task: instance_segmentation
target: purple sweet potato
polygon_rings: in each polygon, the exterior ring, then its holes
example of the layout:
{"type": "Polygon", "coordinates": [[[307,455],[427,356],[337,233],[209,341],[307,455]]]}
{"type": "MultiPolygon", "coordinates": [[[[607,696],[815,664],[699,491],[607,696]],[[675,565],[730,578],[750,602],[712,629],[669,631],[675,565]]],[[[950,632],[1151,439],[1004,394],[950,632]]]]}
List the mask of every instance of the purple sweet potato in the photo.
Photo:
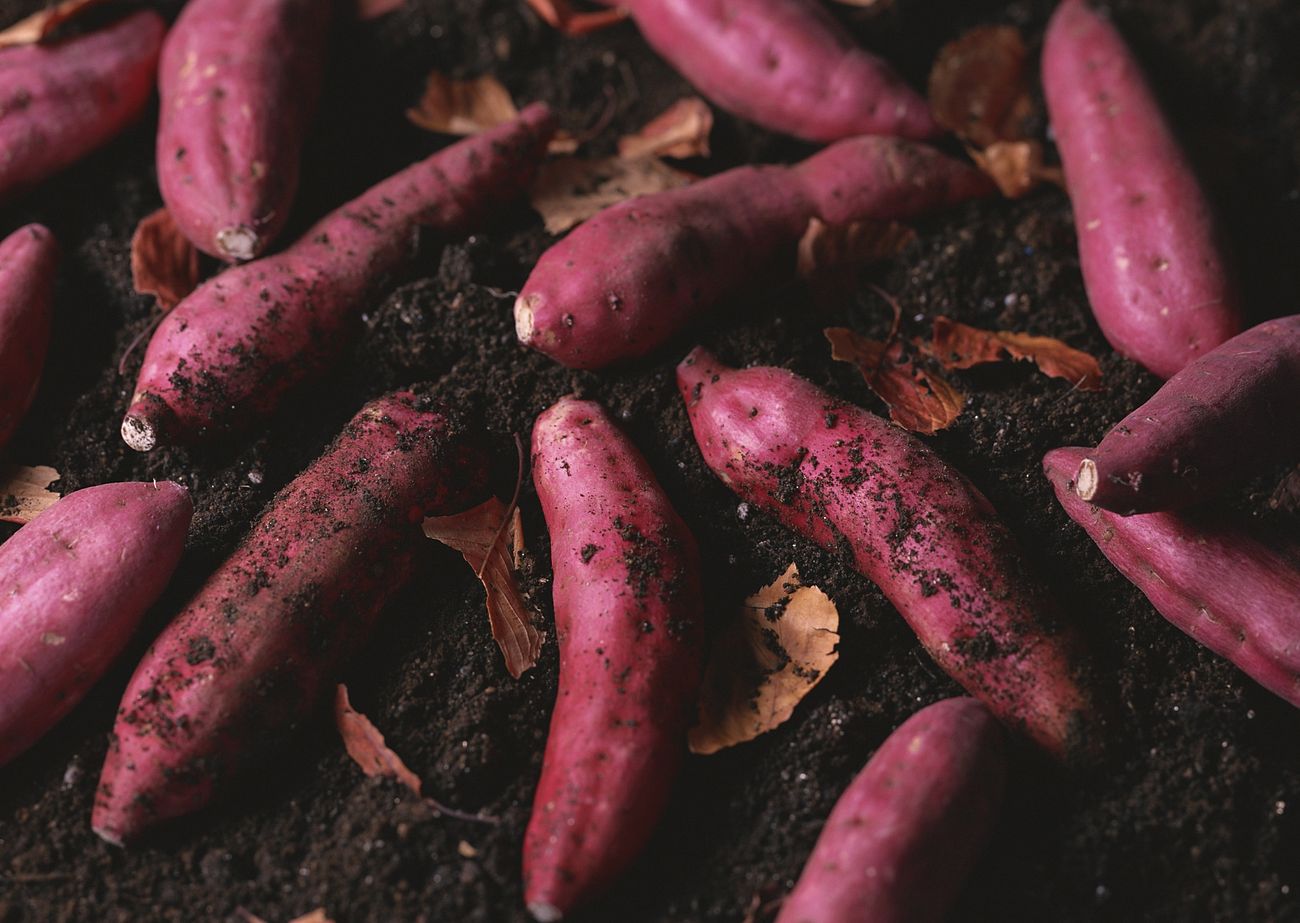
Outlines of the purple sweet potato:
{"type": "Polygon", "coordinates": [[[157,142],[157,171],[162,197],[178,227],[198,249],[226,261],[254,259],[271,243],[287,219],[297,186],[301,148],[322,84],[332,0],[189,0],[164,43],[159,70],[160,115],[157,142]]]}
{"type": "Polygon", "coordinates": [[[1234,337],[1183,368],[1152,397],[1113,428],[1083,460],[1074,479],[1079,498],[1123,515],[1185,507],[1278,462],[1300,457],[1300,314],[1265,322],[1234,337]]]}
{"type": "Polygon", "coordinates": [[[612,881],[637,856],[659,820],[686,750],[686,732],[693,719],[701,673],[702,613],[699,558],[694,538],[670,504],[642,456],[597,404],[566,397],[537,418],[532,437],[534,481],[550,534],[559,665],[559,687],[533,810],[524,841],[524,880],[526,905],[537,920],[557,920],[612,881]]]}
{"type": "Polygon", "coordinates": [[[985,175],[926,146],[890,138],[862,137],[839,142],[792,168],[742,166],[686,187],[629,200],[604,210],[546,251],[531,273],[514,308],[519,340],[571,368],[593,368],[647,354],[730,294],[794,277],[796,246],[813,216],[835,225],[863,218],[900,219],[939,209],[994,190],[985,175]]]}
{"type": "Polygon", "coordinates": [[[448,237],[468,232],[526,189],[554,128],[548,108],[539,104],[527,107],[516,121],[461,141],[392,176],[325,217],[287,250],[228,270],[200,286],[165,317],[150,342],[122,430],[123,441],[138,451],[238,428],[257,416],[271,413],[287,390],[324,372],[357,333],[360,316],[384,279],[408,259],[417,228],[426,227],[448,237]]]}
{"type": "Polygon", "coordinates": [[[70,492],[0,545],[0,734],[0,766],[19,755],[66,715],[117,658],[144,614],[163,591],[180,558],[192,513],[192,504],[184,487],[166,481],[149,483],[110,483],[70,492]]]}
{"type": "Polygon", "coordinates": [[[1300,549],[1264,543],[1234,524],[1172,512],[1159,512],[1124,517],[1099,508],[1078,498],[1072,478],[1088,450],[1072,447],[1053,450],[1043,460],[1044,471],[1064,509],[1088,534],[1114,566],[1147,596],[1160,615],[1201,644],[1230,660],[1261,685],[1300,708],[1300,549]]]}
{"type": "Polygon", "coordinates": [[[481,491],[483,460],[476,444],[425,399],[401,391],[367,403],[324,454],[278,494],[240,546],[155,641],[136,670],[122,699],[94,807],[93,828],[107,841],[119,844],[132,840],[154,825],[195,811],[268,756],[297,725],[311,717],[341,667],[364,642],[387,601],[407,582],[423,542],[422,519],[466,509],[481,491]]]}
{"type": "Polygon", "coordinates": [[[783,904],[775,923],[942,923],[991,834],[1001,804],[1006,778],[1005,735],[985,706],[970,698],[952,698],[930,705],[910,717],[882,745],[837,802],[796,885],[783,904]]]}
{"type": "Polygon", "coordinates": [[[678,368],[678,382],[705,463],[741,498],[776,515],[781,522],[825,548],[850,552],[855,569],[877,584],[914,631],[935,662],[1015,730],[1023,732],[1057,758],[1088,757],[1102,747],[1101,718],[1081,644],[1037,581],[1028,573],[1013,539],[979,490],[911,434],[862,409],[836,399],[784,369],[765,367],[734,370],[698,348],[678,368]]]}
{"type": "Polygon", "coordinates": [[[1042,58],[1044,92],[1074,211],[1084,283],[1099,327],[1115,349],[1165,379],[1241,330],[1239,297],[1210,204],[1129,48],[1113,25],[1090,8],[1086,0],[1063,0],[1048,26],[1042,58]]]}
{"type": "Polygon", "coordinates": [[[629,11],[647,42],[703,94],[725,109],[769,129],[815,141],[832,141],[863,134],[891,135],[923,140],[942,133],[923,98],[902,80],[886,61],[858,47],[818,0],[602,0],[629,11]]]}
{"type": "Polygon", "coordinates": [[[97,32],[54,45],[31,45],[0,51],[0,151],[0,196],[35,185],[109,141],[142,113],[152,93],[160,46],[167,26],[153,11],[141,11],[97,32]]]}
{"type": "Polygon", "coordinates": [[[58,247],[51,232],[40,224],[31,224],[19,229],[0,242],[0,450],[4,447],[30,406],[37,390],[51,335],[51,319],[54,278],[58,260],[58,247]]]}

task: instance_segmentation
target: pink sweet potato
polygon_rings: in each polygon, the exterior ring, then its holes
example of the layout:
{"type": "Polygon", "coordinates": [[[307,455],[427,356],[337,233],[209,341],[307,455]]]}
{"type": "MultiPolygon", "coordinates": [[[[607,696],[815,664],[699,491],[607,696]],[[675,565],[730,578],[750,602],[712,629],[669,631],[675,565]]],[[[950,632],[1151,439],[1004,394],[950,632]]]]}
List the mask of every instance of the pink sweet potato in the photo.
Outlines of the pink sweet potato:
{"type": "Polygon", "coordinates": [[[152,11],[140,11],[98,32],[50,46],[32,45],[0,51],[0,152],[0,196],[27,188],[74,163],[115,136],[142,113],[152,93],[159,50],[166,27],[162,19],[152,11]]]}
{"type": "Polygon", "coordinates": [[[1102,746],[1101,719],[1080,641],[1060,617],[1054,604],[1025,567],[1013,539],[980,491],[912,435],[861,409],[836,399],[784,369],[765,367],[734,370],[699,348],[678,367],[678,382],[705,463],[738,495],[828,550],[847,549],[857,570],[878,585],[915,632],[928,653],[948,673],[1010,726],[1029,736],[1057,758],[1089,757],[1102,746]]]}
{"type": "Polygon", "coordinates": [[[647,42],[708,98],[726,109],[767,128],[815,141],[832,141],[863,134],[881,134],[924,140],[942,133],[923,98],[906,84],[886,61],[861,49],[817,0],[603,0],[630,12],[647,42]]]}
{"type": "Polygon", "coordinates": [[[692,535],[670,504],[642,456],[595,403],[565,397],[536,420],[532,440],[534,481],[550,534],[554,581],[553,593],[559,658],[559,689],[533,809],[524,844],[524,882],[527,907],[538,920],[557,920],[614,879],[642,849],[662,813],[685,752],[700,680],[702,609],[698,552],[692,535]]]}
{"type": "Polygon", "coordinates": [[[1099,327],[1115,349],[1166,379],[1188,363],[1241,331],[1239,299],[1209,202],[1132,54],[1115,28],[1081,0],[1063,0],[1048,26],[1042,58],[1044,91],[1074,211],[1084,283],[1099,327]]]}
{"type": "Polygon", "coordinates": [[[30,406],[38,386],[50,339],[54,277],[58,259],[58,247],[51,232],[41,224],[31,224],[19,229],[0,242],[0,450],[4,447],[30,406]]]}
{"type": "Polygon", "coordinates": [[[729,294],[794,277],[797,245],[812,216],[835,225],[863,218],[903,219],[994,191],[985,175],[926,146],[889,138],[861,137],[839,142],[792,168],[743,166],[686,187],[628,200],[603,211],[547,250],[531,273],[514,308],[518,340],[573,368],[595,368],[650,352],[729,294]]]}
{"type": "Polygon", "coordinates": [[[551,114],[540,104],[526,108],[516,121],[461,141],[392,176],[325,217],[284,252],[229,269],[198,288],[165,317],[150,342],[121,434],[128,445],[139,451],[244,426],[251,417],[270,413],[288,389],[322,373],[356,334],[361,313],[385,278],[409,257],[417,227],[427,227],[449,238],[488,221],[495,211],[525,190],[552,132],[551,114]]]}
{"type": "Polygon", "coordinates": [[[1264,687],[1300,708],[1300,549],[1266,544],[1235,525],[1171,512],[1160,512],[1124,517],[1089,504],[1077,497],[1072,479],[1087,449],[1063,448],[1047,453],[1042,466],[1064,510],[1084,529],[1114,566],[1142,591],[1162,616],[1201,644],[1231,661],[1264,687]]]}
{"type": "Polygon", "coordinates": [[[1001,804],[1006,778],[1005,742],[1002,731],[984,705],[970,698],[952,698],[930,705],[912,716],[890,735],[836,803],[797,884],[783,904],[775,923],[942,923],[991,834],[1001,804]]]}
{"type": "Polygon", "coordinates": [[[287,219],[297,186],[301,148],[322,82],[332,0],[189,0],[165,41],[159,68],[160,111],[157,144],[157,171],[162,196],[178,227],[198,249],[224,260],[247,260],[256,257],[270,244],[287,219]]]}
{"type": "Polygon", "coordinates": [[[454,513],[469,506],[480,491],[483,462],[476,445],[425,399],[402,391],[367,403],[324,454],[278,494],[241,545],[156,640],[135,671],[122,700],[94,808],[93,827],[104,839],[121,845],[157,824],[195,811],[276,750],[276,744],[313,713],[341,667],[363,643],[387,601],[407,582],[424,541],[421,524],[425,515],[454,513]]]}
{"type": "Polygon", "coordinates": [[[1083,460],[1074,479],[1080,498],[1124,515],[1185,507],[1278,462],[1300,457],[1300,314],[1265,322],[1234,337],[1183,368],[1149,400],[1118,423],[1083,460]]]}
{"type": "Polygon", "coordinates": [[[0,714],[0,766],[20,754],[67,714],[119,655],[145,613],[163,591],[180,558],[193,509],[185,488],[166,481],[149,483],[110,483],[71,492],[0,545],[0,714]]]}

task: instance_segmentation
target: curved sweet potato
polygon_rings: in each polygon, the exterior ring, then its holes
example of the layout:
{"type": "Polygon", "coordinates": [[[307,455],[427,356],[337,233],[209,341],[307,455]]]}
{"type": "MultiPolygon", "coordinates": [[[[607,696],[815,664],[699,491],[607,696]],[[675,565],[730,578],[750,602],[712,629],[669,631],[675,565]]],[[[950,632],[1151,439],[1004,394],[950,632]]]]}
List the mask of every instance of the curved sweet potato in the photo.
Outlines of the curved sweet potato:
{"type": "Polygon", "coordinates": [[[614,879],[642,849],[663,811],[686,749],[686,732],[693,718],[701,672],[702,616],[699,557],[694,538],[670,504],[642,456],[596,403],[566,397],[537,418],[532,439],[534,480],[551,538],[556,629],[560,660],[558,695],[524,848],[525,899],[537,920],[557,920],[614,879]]]}
{"type": "Polygon", "coordinates": [[[253,259],[266,249],[286,221],[297,187],[301,147],[322,86],[331,0],[189,0],[164,43],[159,70],[160,115],[157,142],[157,172],[162,197],[178,227],[199,250],[228,261],[253,259]]]}
{"type": "Polygon", "coordinates": [[[426,400],[401,391],[372,401],[361,409],[325,453],[277,495],[244,541],[156,640],[138,666],[123,697],[95,803],[92,825],[100,836],[116,845],[132,840],[156,824],[195,811],[275,749],[277,743],[314,712],[329,681],[366,638],[387,601],[406,583],[424,538],[420,526],[425,515],[451,513],[467,507],[481,490],[483,461],[475,445],[450,426],[446,417],[426,400]]]}
{"type": "Polygon", "coordinates": [[[1087,756],[1102,747],[1101,720],[1080,640],[1061,620],[1054,604],[1025,568],[1015,542],[979,490],[912,435],[859,408],[836,399],[782,368],[761,367],[735,371],[699,348],[678,367],[678,382],[705,463],[737,494],[828,550],[847,548],[858,571],[878,585],[915,632],[932,659],[1005,722],[1061,759],[1087,756]]]}
{"type": "Polygon", "coordinates": [[[58,259],[58,246],[51,232],[41,224],[31,224],[17,230],[0,242],[0,450],[7,443],[34,399],[44,365],[50,339],[54,277],[58,259]]]}
{"type": "Polygon", "coordinates": [[[836,803],[797,884],[783,904],[775,923],[942,923],[993,830],[1005,786],[1006,764],[1003,732],[985,706],[970,698],[951,698],[919,710],[890,735],[836,803]]]}
{"type": "Polygon", "coordinates": [[[1165,379],[1241,330],[1240,303],[1209,202],[1129,48],[1116,29],[1081,0],[1063,0],[1048,25],[1042,58],[1044,92],[1074,211],[1084,283],[1098,324],[1115,349],[1165,379]]]}
{"type": "Polygon", "coordinates": [[[187,490],[171,481],[148,483],[110,483],[70,492],[0,545],[0,721],[0,766],[27,749],[76,705],[121,652],[147,610],[162,593],[180,558],[193,509],[187,490]]]}

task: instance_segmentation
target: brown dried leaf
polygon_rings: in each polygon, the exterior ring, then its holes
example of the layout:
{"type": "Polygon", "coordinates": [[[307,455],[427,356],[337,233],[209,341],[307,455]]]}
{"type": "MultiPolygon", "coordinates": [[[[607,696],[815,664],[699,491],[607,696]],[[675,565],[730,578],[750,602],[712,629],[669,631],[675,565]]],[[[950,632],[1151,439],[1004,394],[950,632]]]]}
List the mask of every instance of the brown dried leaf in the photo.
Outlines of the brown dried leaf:
{"type": "Polygon", "coordinates": [[[472,135],[510,121],[517,117],[518,111],[505,87],[492,75],[484,75],[466,80],[455,80],[437,71],[433,71],[427,76],[425,91],[417,106],[407,110],[408,119],[419,127],[430,131],[461,136],[472,135]]]}
{"type": "Polygon", "coordinates": [[[386,746],[384,736],[366,716],[354,710],[351,706],[346,685],[339,684],[337,688],[335,703],[335,720],[347,752],[367,776],[378,776],[395,779],[417,795],[421,795],[422,781],[405,764],[398,755],[386,746]]]}
{"type": "Polygon", "coordinates": [[[982,151],[971,148],[968,152],[979,168],[991,178],[1006,198],[1019,198],[1046,182],[1061,186],[1065,185],[1060,168],[1045,166],[1043,145],[1037,141],[1025,141],[1000,141],[992,144],[982,151]]]}
{"type": "Polygon", "coordinates": [[[831,225],[813,217],[798,245],[797,266],[799,276],[805,278],[831,271],[856,268],[891,258],[897,255],[917,237],[912,228],[896,222],[868,219],[841,225],[831,225]]]}
{"type": "Polygon", "coordinates": [[[48,489],[49,485],[62,477],[57,470],[48,466],[9,466],[0,473],[0,521],[21,524],[29,522],[60,499],[60,494],[48,489]]]}
{"type": "Polygon", "coordinates": [[[406,0],[356,0],[356,14],[358,19],[362,21],[374,19],[399,9],[406,0]]]}
{"type": "Polygon", "coordinates": [[[1029,90],[1026,47],[1018,29],[1012,26],[982,26],[969,31],[940,50],[930,75],[929,102],[936,121],[980,149],[999,141],[1024,139],[1024,121],[1034,108],[1029,90]]]}
{"type": "Polygon", "coordinates": [[[668,166],[656,158],[627,159],[614,157],[600,159],[562,158],[542,164],[530,193],[530,202],[543,218],[546,230],[552,234],[559,234],[575,226],[605,208],[636,196],[654,193],[686,185],[696,179],[691,175],[668,166]]]}
{"type": "Polygon", "coordinates": [[[36,12],[13,24],[0,32],[0,48],[39,43],[51,36],[59,27],[87,10],[104,2],[104,0],[64,0],[36,12]]]}
{"type": "Polygon", "coordinates": [[[888,344],[864,337],[846,328],[826,328],[824,334],[832,346],[832,359],[853,363],[858,367],[871,390],[890,407],[890,420],[910,431],[928,435],[948,427],[958,418],[965,404],[965,396],[936,372],[925,369],[911,360],[900,341],[895,340],[888,344]]]}
{"type": "Polygon", "coordinates": [[[981,364],[1000,361],[1006,357],[1034,362],[1044,374],[1070,381],[1075,387],[1085,390],[1100,390],[1102,374],[1096,358],[1073,348],[1054,338],[1009,331],[987,331],[954,321],[944,316],[934,319],[932,341],[927,350],[947,369],[964,369],[981,364]]]}
{"type": "Polygon", "coordinates": [[[791,564],[782,576],[745,601],[743,609],[724,628],[718,636],[703,679],[698,724],[689,731],[690,751],[706,755],[754,738],[786,722],[796,706],[822,678],[838,658],[838,612],[833,602],[819,589],[802,585],[795,564],[791,564]]]}
{"type": "Polygon", "coordinates": [[[131,265],[134,288],[137,293],[154,295],[162,311],[168,311],[194,290],[199,280],[199,259],[197,250],[179,230],[165,206],[141,220],[134,233],[131,246],[131,265]]]}
{"type": "Polygon", "coordinates": [[[516,568],[523,549],[523,533],[520,511],[515,507],[506,526],[507,506],[494,497],[482,504],[457,515],[425,518],[423,526],[426,535],[460,552],[482,582],[486,591],[487,609],[492,634],[502,651],[508,671],[516,679],[537,663],[543,639],[519,590],[516,578],[516,568]]]}
{"type": "Polygon", "coordinates": [[[616,24],[629,16],[628,11],[620,8],[608,9],[585,13],[577,12],[567,0],[527,0],[528,6],[547,24],[568,36],[582,36],[616,24]]]}
{"type": "Polygon", "coordinates": [[[635,133],[620,138],[618,144],[619,156],[628,159],[649,156],[679,158],[706,157],[710,155],[709,138],[713,124],[712,109],[699,97],[688,97],[679,100],[635,133]]]}

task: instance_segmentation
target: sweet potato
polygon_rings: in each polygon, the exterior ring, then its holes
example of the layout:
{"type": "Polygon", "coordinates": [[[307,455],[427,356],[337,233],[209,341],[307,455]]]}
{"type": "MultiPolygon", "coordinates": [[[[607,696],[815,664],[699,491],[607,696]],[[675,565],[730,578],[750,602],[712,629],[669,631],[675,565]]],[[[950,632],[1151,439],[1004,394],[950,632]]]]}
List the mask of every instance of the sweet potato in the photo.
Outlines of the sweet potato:
{"type": "Polygon", "coordinates": [[[0,766],[19,755],[68,713],[118,656],[145,613],[163,591],[180,558],[193,509],[185,488],[168,481],[148,483],[109,483],[70,492],[0,545],[0,734],[0,766]]]}
{"type": "Polygon", "coordinates": [[[942,923],[992,832],[1007,780],[1004,734],[986,708],[975,700],[962,697],[940,701],[917,712],[890,735],[836,803],[797,884],[783,904],[775,923],[942,923]]]}
{"type": "Polygon", "coordinates": [[[598,404],[566,397],[537,418],[532,437],[534,481],[550,533],[560,685],[532,814],[524,842],[525,899],[537,920],[557,920],[614,879],[643,848],[662,812],[686,750],[686,731],[693,718],[701,671],[701,598],[699,553],[692,535],[670,504],[644,459],[598,404]]]}
{"type": "Polygon", "coordinates": [[[426,399],[401,391],[368,403],[327,450],[275,498],[246,538],[153,644],[131,678],[120,707],[94,807],[93,827],[100,836],[116,845],[130,841],[158,823],[195,811],[275,750],[275,745],[312,714],[344,662],[361,646],[387,601],[407,582],[424,539],[421,526],[424,515],[452,513],[469,506],[480,491],[483,462],[477,447],[426,399]]]}
{"type": "Polygon", "coordinates": [[[926,146],[889,138],[861,137],[839,142],[792,168],[743,166],[686,187],[628,200],[603,211],[547,250],[531,273],[514,307],[518,340],[573,368],[595,368],[650,352],[729,294],[794,276],[798,242],[813,216],[836,225],[862,218],[902,219],[992,192],[994,186],[981,173],[926,146]]]}
{"type": "Polygon", "coordinates": [[[151,95],[160,46],[166,28],[162,19],[152,11],[140,11],[102,30],[51,46],[31,45],[0,51],[0,148],[4,153],[0,167],[0,196],[27,188],[74,163],[115,136],[142,113],[151,95]]]}
{"type": "Polygon", "coordinates": [[[31,224],[17,230],[0,242],[0,450],[4,447],[30,406],[38,386],[50,340],[54,277],[58,259],[58,247],[51,232],[41,224],[31,224]]]}
{"type": "Polygon", "coordinates": [[[647,42],[709,99],[726,109],[763,127],[814,141],[833,141],[861,134],[881,134],[924,140],[942,133],[923,98],[906,84],[886,61],[860,48],[817,0],[603,0],[630,12],[647,42]]]}
{"type": "Polygon", "coordinates": [[[1266,544],[1234,524],[1197,518],[1180,513],[1160,512],[1124,517],[1089,504],[1077,497],[1072,478],[1087,450],[1073,447],[1054,450],[1044,457],[1043,468],[1064,510],[1085,530],[1112,564],[1143,592],[1162,616],[1201,644],[1231,661],[1263,686],[1294,705],[1300,706],[1300,549],[1266,544]]]}
{"type": "Polygon", "coordinates": [[[1026,569],[1012,537],[978,489],[911,434],[862,409],[836,399],[782,368],[760,367],[735,371],[699,348],[678,366],[678,382],[705,463],[742,499],[775,514],[780,521],[828,550],[847,549],[857,570],[878,585],[915,632],[933,660],[1007,724],[1029,736],[1056,757],[1071,760],[1092,755],[1102,744],[1101,718],[1079,639],[1061,620],[1054,604],[1026,569]]]}
{"type": "Polygon", "coordinates": [[[331,5],[328,0],[189,0],[164,43],[159,70],[160,109],[156,164],[162,197],[182,233],[200,250],[227,261],[254,259],[271,243],[286,221],[297,187],[300,151],[322,84],[331,5]]]}
{"type": "Polygon", "coordinates": [[[524,190],[552,132],[552,117],[544,105],[526,108],[516,121],[461,141],[392,176],[325,217],[285,251],[229,269],[198,288],[165,317],[150,342],[121,434],[128,446],[146,452],[158,445],[230,430],[271,412],[288,389],[323,372],[356,334],[360,315],[387,276],[407,260],[417,227],[427,227],[448,238],[486,222],[497,209],[524,190]]]}
{"type": "Polygon", "coordinates": [[[1063,0],[1048,25],[1042,59],[1044,92],[1073,207],[1084,282],[1099,327],[1115,349],[1165,379],[1241,330],[1240,302],[1210,204],[1129,48],[1116,29],[1081,0],[1063,0]]]}
{"type": "Polygon", "coordinates": [[[1080,498],[1120,514],[1139,513],[1182,508],[1271,465],[1300,455],[1300,314],[1265,322],[1234,337],[1183,368],[1150,399],[1114,427],[1082,462],[1074,479],[1080,498]]]}

